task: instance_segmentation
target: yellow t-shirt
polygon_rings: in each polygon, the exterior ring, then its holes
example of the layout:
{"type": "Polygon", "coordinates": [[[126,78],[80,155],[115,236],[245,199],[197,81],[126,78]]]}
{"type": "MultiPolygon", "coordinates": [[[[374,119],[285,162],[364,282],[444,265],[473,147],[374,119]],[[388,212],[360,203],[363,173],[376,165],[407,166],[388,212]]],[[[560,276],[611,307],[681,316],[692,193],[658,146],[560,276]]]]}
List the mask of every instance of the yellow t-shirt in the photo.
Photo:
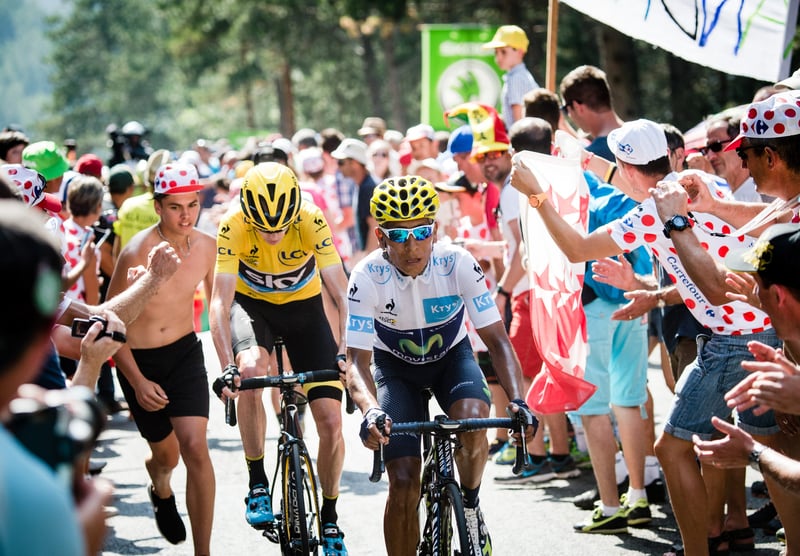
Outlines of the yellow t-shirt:
{"type": "Polygon", "coordinates": [[[226,214],[220,222],[217,238],[217,255],[215,273],[238,275],[236,291],[253,298],[267,301],[274,304],[280,304],[307,299],[321,293],[321,279],[317,271],[342,262],[334,246],[331,231],[321,210],[313,204],[304,201],[297,219],[289,228],[281,242],[276,245],[271,245],[264,241],[254,227],[246,223],[241,209],[238,205],[226,214]]]}
{"type": "Polygon", "coordinates": [[[159,222],[159,217],[155,210],[153,202],[153,194],[148,192],[144,194],[132,197],[124,201],[118,212],[117,219],[113,225],[115,234],[119,237],[120,243],[120,249],[124,247],[136,233],[149,227],[159,222]]]}

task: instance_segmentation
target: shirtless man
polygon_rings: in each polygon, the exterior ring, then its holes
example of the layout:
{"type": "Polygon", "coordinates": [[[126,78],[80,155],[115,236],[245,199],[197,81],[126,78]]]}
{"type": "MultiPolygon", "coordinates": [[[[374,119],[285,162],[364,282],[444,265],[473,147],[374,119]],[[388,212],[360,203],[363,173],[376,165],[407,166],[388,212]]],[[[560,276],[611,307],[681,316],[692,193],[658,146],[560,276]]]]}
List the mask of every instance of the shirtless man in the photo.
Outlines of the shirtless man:
{"type": "Polygon", "coordinates": [[[191,523],[195,555],[209,555],[215,490],[215,479],[206,440],[209,405],[209,391],[201,343],[193,332],[193,298],[197,285],[202,281],[210,298],[216,250],[216,239],[194,228],[200,208],[199,192],[202,188],[194,167],[183,164],[167,164],[159,168],[155,180],[154,206],[160,221],[135,235],[120,253],[109,288],[109,298],[127,289],[129,269],[145,265],[151,248],[166,240],[182,260],[179,269],[158,291],[136,321],[127,327],[128,342],[115,357],[122,389],[140,433],[149,443],[151,455],[145,462],[151,481],[148,493],[154,509],[158,529],[169,542],[176,544],[186,540],[186,530],[177,509],[170,483],[172,471],[177,465],[179,457],[183,457],[187,470],[187,508],[191,523]]]}

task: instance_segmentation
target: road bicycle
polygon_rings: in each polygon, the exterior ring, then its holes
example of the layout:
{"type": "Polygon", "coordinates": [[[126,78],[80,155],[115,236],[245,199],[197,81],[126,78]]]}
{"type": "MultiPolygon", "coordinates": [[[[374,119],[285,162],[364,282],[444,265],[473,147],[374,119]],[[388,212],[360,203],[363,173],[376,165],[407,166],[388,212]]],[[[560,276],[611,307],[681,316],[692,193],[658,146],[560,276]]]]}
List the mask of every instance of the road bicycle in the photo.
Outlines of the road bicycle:
{"type": "MultiPolygon", "coordinates": [[[[285,375],[283,367],[283,342],[276,338],[274,346],[276,351],[278,375],[242,379],[239,388],[230,383],[226,385],[232,390],[250,390],[270,387],[280,389],[280,430],[275,471],[271,484],[270,496],[274,503],[276,499],[277,476],[279,468],[281,473],[280,490],[280,511],[274,514],[274,521],[267,524],[262,533],[268,540],[280,545],[282,554],[293,556],[318,555],[322,537],[317,479],[312,461],[303,438],[298,406],[306,404],[308,399],[296,386],[309,383],[339,380],[338,370],[319,370],[285,375]]],[[[236,425],[235,400],[226,399],[226,422],[232,426],[236,425]]]]}
{"type": "MultiPolygon", "coordinates": [[[[426,408],[425,421],[391,424],[390,435],[409,433],[423,435],[423,463],[418,511],[420,518],[421,536],[417,551],[418,556],[481,556],[480,547],[474,546],[468,531],[464,511],[463,496],[456,476],[453,452],[460,446],[456,433],[497,428],[507,428],[519,433],[525,428],[524,417],[498,418],[473,418],[457,420],[450,419],[445,415],[439,415],[430,421],[426,408]]],[[[521,441],[517,446],[513,473],[518,474],[530,465],[526,447],[525,435],[521,434],[521,441]]],[[[370,481],[378,483],[384,471],[383,447],[375,451],[370,481]]],[[[384,430],[385,422],[380,418],[375,422],[380,430],[384,430]]],[[[426,390],[426,397],[430,399],[430,392],[426,390]]],[[[534,421],[535,428],[539,425],[534,421]]]]}

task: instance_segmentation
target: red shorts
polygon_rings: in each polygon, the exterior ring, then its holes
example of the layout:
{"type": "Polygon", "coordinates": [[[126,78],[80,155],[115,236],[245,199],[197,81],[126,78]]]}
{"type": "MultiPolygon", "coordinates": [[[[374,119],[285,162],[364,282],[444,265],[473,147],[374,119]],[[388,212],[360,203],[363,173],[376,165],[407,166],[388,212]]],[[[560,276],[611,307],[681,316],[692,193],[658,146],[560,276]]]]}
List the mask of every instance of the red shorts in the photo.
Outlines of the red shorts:
{"type": "Polygon", "coordinates": [[[532,379],[541,371],[544,362],[533,339],[530,309],[530,298],[533,290],[529,290],[514,297],[511,301],[512,320],[509,329],[509,336],[513,347],[521,363],[523,375],[532,379]]]}

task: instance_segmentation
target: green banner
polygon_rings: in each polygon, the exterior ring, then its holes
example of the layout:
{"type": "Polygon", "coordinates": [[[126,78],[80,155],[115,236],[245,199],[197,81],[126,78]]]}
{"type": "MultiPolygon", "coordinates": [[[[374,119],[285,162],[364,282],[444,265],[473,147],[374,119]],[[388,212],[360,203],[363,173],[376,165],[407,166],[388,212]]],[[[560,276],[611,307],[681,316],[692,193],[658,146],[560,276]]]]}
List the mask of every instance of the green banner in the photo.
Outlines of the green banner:
{"type": "Polygon", "coordinates": [[[482,49],[481,45],[492,40],[495,27],[460,25],[422,25],[422,53],[421,122],[430,124],[437,130],[448,129],[444,121],[443,112],[464,102],[478,102],[500,108],[502,81],[502,72],[494,63],[494,51],[482,49]]]}

